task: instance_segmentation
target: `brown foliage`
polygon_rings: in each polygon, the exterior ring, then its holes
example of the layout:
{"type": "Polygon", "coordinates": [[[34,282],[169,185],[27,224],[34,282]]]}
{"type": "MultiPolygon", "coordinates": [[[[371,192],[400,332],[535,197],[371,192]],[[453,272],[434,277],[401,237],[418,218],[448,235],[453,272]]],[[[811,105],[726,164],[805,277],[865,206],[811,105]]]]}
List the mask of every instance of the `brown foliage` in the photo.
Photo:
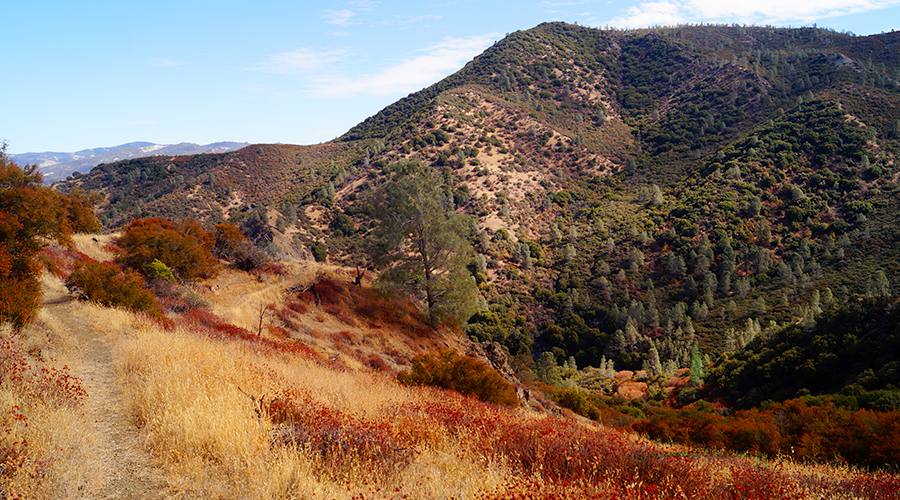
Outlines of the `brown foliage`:
{"type": "Polygon", "coordinates": [[[260,270],[267,266],[271,258],[265,251],[253,245],[237,227],[228,223],[222,223],[215,226],[214,239],[214,245],[215,253],[218,257],[231,262],[239,269],[246,271],[260,270]]]}
{"type": "Polygon", "coordinates": [[[67,288],[81,294],[86,298],[106,306],[121,307],[135,311],[145,312],[155,317],[161,317],[161,312],[153,294],[145,288],[143,279],[139,274],[129,269],[122,270],[112,263],[91,261],[79,264],[66,281],[67,288]]]}
{"type": "Polygon", "coordinates": [[[215,239],[212,234],[202,229],[196,222],[189,219],[183,219],[178,223],[159,218],[137,219],[128,226],[118,242],[121,250],[117,256],[117,260],[126,264],[133,269],[141,271],[156,259],[164,263],[183,280],[214,277],[218,271],[218,262],[212,253],[215,239]]]}
{"type": "Polygon", "coordinates": [[[4,144],[0,149],[0,322],[8,321],[18,328],[33,318],[40,294],[40,287],[37,276],[40,267],[36,257],[48,238],[70,245],[73,226],[79,230],[95,228],[97,224],[89,207],[76,200],[71,200],[48,188],[41,186],[42,177],[34,165],[21,168],[6,157],[4,144]]]}
{"type": "Polygon", "coordinates": [[[425,385],[454,390],[462,394],[490,403],[508,406],[518,405],[518,399],[514,388],[508,383],[494,370],[486,364],[471,357],[461,356],[450,350],[445,350],[439,353],[420,355],[413,359],[411,371],[398,374],[398,381],[406,385],[425,385]]]}
{"type": "Polygon", "coordinates": [[[896,467],[900,462],[900,411],[884,412],[838,408],[830,402],[820,406],[810,406],[802,398],[774,404],[767,408],[739,411],[730,416],[720,415],[710,404],[700,402],[680,410],[662,410],[635,424],[635,428],[655,439],[698,444],[711,448],[776,455],[781,454],[803,461],[844,461],[857,465],[876,467],[896,467]]]}

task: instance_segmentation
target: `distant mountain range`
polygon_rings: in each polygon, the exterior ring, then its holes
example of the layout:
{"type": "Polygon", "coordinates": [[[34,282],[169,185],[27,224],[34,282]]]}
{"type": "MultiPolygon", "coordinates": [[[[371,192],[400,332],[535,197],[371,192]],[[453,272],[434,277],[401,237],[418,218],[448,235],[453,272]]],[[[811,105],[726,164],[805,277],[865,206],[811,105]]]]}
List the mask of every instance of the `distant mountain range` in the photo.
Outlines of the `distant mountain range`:
{"type": "Polygon", "coordinates": [[[158,155],[188,155],[204,153],[222,153],[237,150],[249,145],[249,143],[227,142],[218,142],[205,145],[200,145],[192,143],[181,143],[170,145],[164,145],[147,142],[133,142],[111,147],[102,147],[72,152],[54,152],[26,153],[10,155],[19,165],[37,164],[46,184],[65,179],[75,172],[87,173],[95,166],[104,163],[110,163],[121,160],[158,155]]]}

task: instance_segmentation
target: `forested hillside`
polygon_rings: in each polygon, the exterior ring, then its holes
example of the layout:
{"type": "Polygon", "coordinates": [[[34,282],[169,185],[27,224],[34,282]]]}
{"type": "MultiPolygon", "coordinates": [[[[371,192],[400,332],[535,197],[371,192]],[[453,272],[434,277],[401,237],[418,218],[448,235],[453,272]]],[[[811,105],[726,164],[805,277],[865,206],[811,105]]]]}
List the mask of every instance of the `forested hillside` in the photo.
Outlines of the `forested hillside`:
{"type": "MultiPolygon", "coordinates": [[[[564,367],[594,367],[600,372],[645,369],[652,387],[682,367],[700,371],[723,355],[791,331],[812,328],[824,313],[888,303],[900,285],[897,218],[900,133],[900,32],[862,37],[816,28],[789,29],[736,26],[688,26],[635,31],[605,31],[553,22],[507,36],[450,77],[389,106],[333,142],[315,146],[252,146],[230,154],[148,158],[103,165],[57,187],[64,192],[78,188],[103,194],[99,215],[109,230],[140,216],[191,216],[207,224],[230,221],[272,254],[374,267],[367,250],[378,221],[372,194],[396,175],[398,161],[417,161],[443,176],[447,207],[471,218],[466,238],[475,250],[468,269],[479,285],[480,307],[463,330],[474,339],[498,341],[543,381],[553,383],[564,367]]],[[[854,383],[859,373],[850,368],[830,384],[774,387],[754,399],[834,392],[854,383]]],[[[897,390],[891,377],[864,390],[897,390]]],[[[733,400],[746,397],[726,390],[715,393],[733,400]]],[[[683,403],[709,393],[693,392],[680,399],[683,403]]],[[[817,328],[841,328],[833,320],[817,328]]]]}

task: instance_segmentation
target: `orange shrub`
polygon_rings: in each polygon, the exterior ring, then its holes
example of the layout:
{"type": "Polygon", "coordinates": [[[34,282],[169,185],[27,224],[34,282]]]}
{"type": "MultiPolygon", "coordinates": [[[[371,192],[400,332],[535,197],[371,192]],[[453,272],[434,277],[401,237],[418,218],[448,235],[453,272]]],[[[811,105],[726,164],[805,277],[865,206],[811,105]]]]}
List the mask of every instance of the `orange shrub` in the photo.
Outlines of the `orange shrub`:
{"type": "Polygon", "coordinates": [[[79,230],[97,227],[90,208],[41,185],[42,177],[34,164],[21,168],[9,159],[5,152],[5,144],[0,144],[0,323],[7,321],[20,328],[32,318],[37,307],[41,291],[37,277],[40,268],[36,255],[49,239],[70,245],[73,223],[79,230]]]}
{"type": "Polygon", "coordinates": [[[95,216],[92,197],[99,196],[95,194],[89,195],[80,190],[74,190],[68,196],[66,209],[68,221],[74,233],[95,233],[100,232],[102,226],[95,216]]]}
{"type": "Polygon", "coordinates": [[[822,405],[808,405],[802,398],[775,404],[763,409],[742,410],[728,416],[719,414],[712,406],[702,401],[679,410],[668,409],[657,411],[648,418],[634,424],[635,429],[659,440],[699,444],[709,448],[758,453],[769,455],[784,454],[801,461],[844,461],[856,465],[874,467],[897,467],[900,463],[900,411],[883,412],[839,408],[828,402],[822,405]]]}
{"type": "Polygon", "coordinates": [[[215,225],[214,240],[214,248],[216,256],[231,262],[239,269],[249,271],[260,269],[267,265],[271,259],[265,251],[253,245],[237,227],[228,223],[223,223],[215,225]]]}
{"type": "Polygon", "coordinates": [[[439,353],[424,354],[413,358],[411,371],[398,374],[398,381],[406,385],[428,385],[453,390],[465,395],[490,403],[508,406],[514,406],[519,404],[515,389],[494,370],[483,362],[467,356],[461,356],[450,350],[445,350],[439,353]]]}
{"type": "Polygon", "coordinates": [[[187,280],[212,277],[216,275],[218,270],[218,262],[212,253],[214,239],[212,235],[201,228],[195,221],[184,219],[178,224],[161,218],[137,219],[128,226],[118,242],[121,251],[117,257],[118,261],[123,262],[133,269],[140,271],[157,259],[165,264],[182,279],[187,280]]]}
{"type": "Polygon", "coordinates": [[[80,293],[87,298],[100,304],[108,306],[122,307],[135,311],[146,312],[156,317],[161,317],[161,312],[152,293],[144,287],[144,280],[140,275],[130,269],[122,270],[113,264],[104,262],[84,262],[75,269],[66,281],[67,288],[80,293]]]}

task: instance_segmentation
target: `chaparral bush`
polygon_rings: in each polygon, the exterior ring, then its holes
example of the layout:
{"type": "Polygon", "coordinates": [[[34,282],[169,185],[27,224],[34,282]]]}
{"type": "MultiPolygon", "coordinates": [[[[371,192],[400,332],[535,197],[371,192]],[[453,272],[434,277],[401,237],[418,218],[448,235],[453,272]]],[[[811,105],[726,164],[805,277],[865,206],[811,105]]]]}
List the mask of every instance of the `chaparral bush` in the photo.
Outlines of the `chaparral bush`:
{"type": "Polygon", "coordinates": [[[129,269],[122,270],[116,265],[106,262],[86,262],[79,265],[73,272],[66,281],[66,286],[71,290],[76,290],[92,301],[108,306],[121,307],[135,311],[145,312],[158,317],[161,313],[152,293],[144,287],[144,280],[140,275],[129,269]]]}
{"type": "Polygon", "coordinates": [[[508,406],[515,406],[518,402],[515,389],[494,370],[484,363],[471,357],[461,356],[450,350],[445,350],[439,353],[424,354],[413,358],[411,371],[398,374],[398,380],[405,385],[428,385],[452,390],[491,403],[508,406]]]}
{"type": "Polygon", "coordinates": [[[36,255],[51,239],[67,245],[71,244],[71,235],[74,230],[82,231],[98,229],[88,203],[67,198],[52,190],[41,185],[42,177],[35,164],[21,168],[9,159],[5,152],[6,144],[0,144],[0,323],[8,322],[17,327],[25,325],[34,315],[41,292],[38,276],[40,266],[36,255]]]}
{"type": "Polygon", "coordinates": [[[167,265],[177,276],[184,280],[213,277],[217,274],[218,262],[212,253],[215,243],[214,236],[200,227],[195,221],[184,219],[177,223],[162,218],[136,219],[125,230],[118,243],[122,250],[116,258],[133,269],[142,271],[156,259],[167,265]]]}

